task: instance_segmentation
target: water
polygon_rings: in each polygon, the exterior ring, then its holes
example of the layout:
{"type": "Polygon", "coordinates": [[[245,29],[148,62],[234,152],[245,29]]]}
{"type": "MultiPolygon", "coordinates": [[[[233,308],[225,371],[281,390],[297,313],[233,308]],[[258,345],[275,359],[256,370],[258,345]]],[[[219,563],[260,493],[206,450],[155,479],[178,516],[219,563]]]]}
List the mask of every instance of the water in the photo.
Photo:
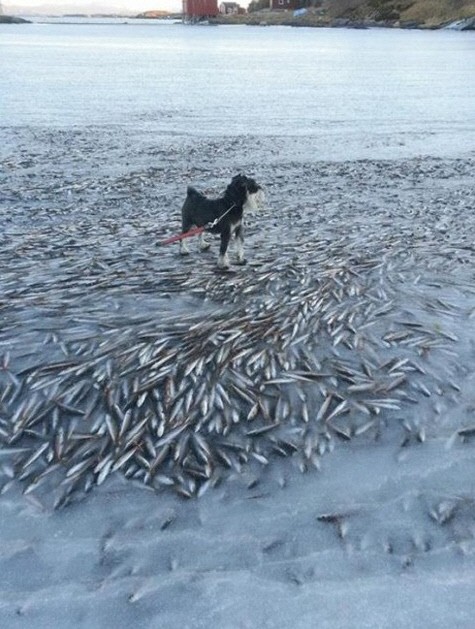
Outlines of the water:
{"type": "Polygon", "coordinates": [[[2,126],[31,125],[49,126],[128,125],[152,133],[171,136],[222,135],[283,136],[292,139],[297,151],[305,151],[305,138],[317,138],[321,158],[397,157],[423,154],[444,155],[467,152],[475,148],[475,36],[471,33],[374,30],[317,29],[276,27],[194,27],[164,23],[84,23],[73,24],[37,24],[0,27],[0,109],[2,126]]]}

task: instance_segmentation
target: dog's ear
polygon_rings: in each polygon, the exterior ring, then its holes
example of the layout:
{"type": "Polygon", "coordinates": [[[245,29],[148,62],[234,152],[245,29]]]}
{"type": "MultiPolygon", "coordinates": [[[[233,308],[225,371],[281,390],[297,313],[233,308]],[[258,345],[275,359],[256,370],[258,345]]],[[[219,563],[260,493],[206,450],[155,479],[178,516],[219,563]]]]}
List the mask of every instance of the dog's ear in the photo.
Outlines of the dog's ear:
{"type": "Polygon", "coordinates": [[[236,186],[242,187],[246,187],[247,180],[245,176],[241,174],[238,174],[232,178],[232,184],[236,186]]]}

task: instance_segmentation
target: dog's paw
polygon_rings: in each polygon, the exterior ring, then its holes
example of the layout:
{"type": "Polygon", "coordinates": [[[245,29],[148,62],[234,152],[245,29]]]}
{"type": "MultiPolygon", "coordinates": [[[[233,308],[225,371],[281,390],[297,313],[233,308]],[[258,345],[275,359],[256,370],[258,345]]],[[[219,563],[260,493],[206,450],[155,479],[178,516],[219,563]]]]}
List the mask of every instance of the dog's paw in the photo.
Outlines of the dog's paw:
{"type": "Polygon", "coordinates": [[[232,267],[223,267],[225,268],[219,267],[214,268],[214,272],[220,275],[232,275],[237,273],[237,271],[236,270],[231,268],[232,267]]]}
{"type": "Polygon", "coordinates": [[[201,244],[200,247],[201,252],[204,252],[209,250],[211,246],[211,243],[206,243],[208,242],[201,244]]]}
{"type": "Polygon", "coordinates": [[[246,258],[242,258],[242,259],[237,260],[236,264],[240,266],[246,265],[248,261],[247,260],[246,258]]]}
{"type": "Polygon", "coordinates": [[[218,263],[217,261],[218,268],[223,269],[228,269],[230,266],[229,259],[227,255],[221,255],[221,253],[218,257],[218,263]]]}
{"type": "Polygon", "coordinates": [[[185,256],[190,255],[190,251],[186,249],[180,249],[180,254],[181,256],[185,256]]]}

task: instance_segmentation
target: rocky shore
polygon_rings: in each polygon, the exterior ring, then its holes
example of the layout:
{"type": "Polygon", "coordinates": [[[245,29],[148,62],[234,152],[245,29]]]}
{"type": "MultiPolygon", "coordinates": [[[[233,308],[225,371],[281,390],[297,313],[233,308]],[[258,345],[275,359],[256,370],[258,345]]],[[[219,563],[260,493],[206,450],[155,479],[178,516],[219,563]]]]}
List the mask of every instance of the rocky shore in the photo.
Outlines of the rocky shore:
{"type": "Polygon", "coordinates": [[[0,24],[21,24],[30,23],[29,20],[17,17],[4,15],[0,15],[0,24]]]}
{"type": "Polygon", "coordinates": [[[475,8],[462,10],[449,10],[435,13],[422,7],[418,8],[418,3],[402,3],[381,2],[379,7],[374,3],[360,3],[352,4],[351,9],[338,3],[332,4],[316,9],[311,8],[302,14],[295,15],[290,11],[277,11],[263,10],[249,13],[245,15],[235,15],[219,16],[210,21],[217,24],[238,24],[268,26],[276,25],[298,27],[373,28],[432,29],[448,28],[461,31],[475,30],[475,8]]]}

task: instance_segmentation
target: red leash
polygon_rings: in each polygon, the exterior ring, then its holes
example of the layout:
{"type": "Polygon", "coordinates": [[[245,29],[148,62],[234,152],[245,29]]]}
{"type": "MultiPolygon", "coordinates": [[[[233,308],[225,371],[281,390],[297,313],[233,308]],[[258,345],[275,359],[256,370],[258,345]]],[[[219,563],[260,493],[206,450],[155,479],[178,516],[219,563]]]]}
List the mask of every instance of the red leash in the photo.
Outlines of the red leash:
{"type": "Polygon", "coordinates": [[[196,227],[184,233],[179,234],[158,242],[159,245],[166,245],[192,236],[197,235],[205,231],[206,227],[202,226],[203,227],[196,227]]]}
{"type": "Polygon", "coordinates": [[[161,241],[156,244],[160,245],[166,245],[201,233],[208,229],[215,227],[237,204],[233,204],[219,217],[204,226],[198,227],[193,228],[188,231],[161,241]]]}

